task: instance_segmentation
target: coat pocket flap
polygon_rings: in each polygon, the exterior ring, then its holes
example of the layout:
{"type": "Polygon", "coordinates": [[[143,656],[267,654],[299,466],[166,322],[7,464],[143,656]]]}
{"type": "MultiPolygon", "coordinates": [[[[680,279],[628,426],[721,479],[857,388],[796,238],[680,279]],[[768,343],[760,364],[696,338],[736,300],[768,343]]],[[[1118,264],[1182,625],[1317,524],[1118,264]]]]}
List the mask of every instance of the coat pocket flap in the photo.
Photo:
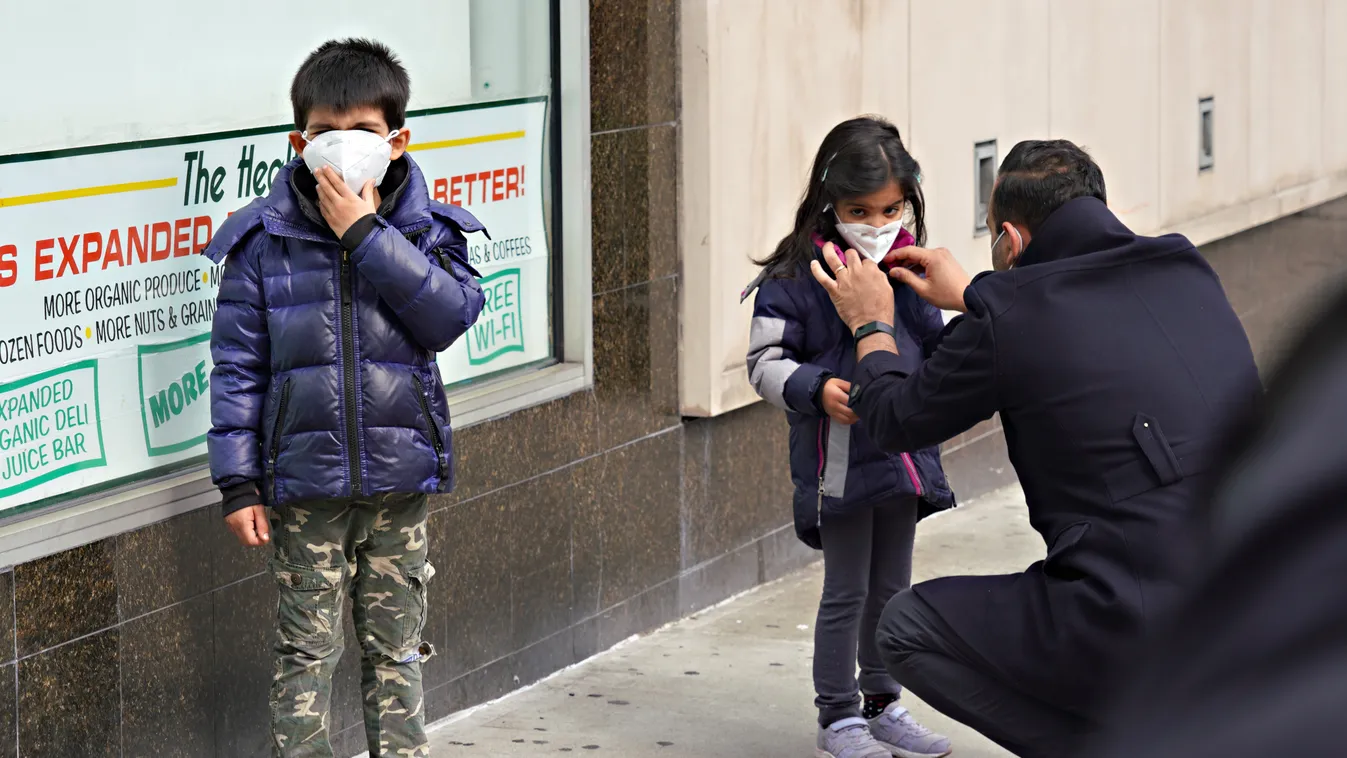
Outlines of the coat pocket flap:
{"type": "Polygon", "coordinates": [[[1091,525],[1089,522],[1078,522],[1063,528],[1052,539],[1045,558],[1046,564],[1053,564],[1058,561],[1075,546],[1077,545],[1090,529],[1091,525]]]}
{"type": "Polygon", "coordinates": [[[1158,478],[1162,487],[1181,481],[1184,475],[1177,458],[1157,420],[1144,414],[1138,414],[1134,421],[1133,430],[1134,437],[1158,478]]]}
{"type": "Polygon", "coordinates": [[[1066,551],[1076,544],[1090,528],[1090,522],[1077,522],[1061,529],[1053,538],[1047,552],[1049,556],[1066,551]]]}
{"type": "Polygon", "coordinates": [[[1090,522],[1077,522],[1060,530],[1052,539],[1044,560],[1043,566],[1045,571],[1059,578],[1077,578],[1080,573],[1077,564],[1082,556],[1074,555],[1074,550],[1091,529],[1090,522]]]}
{"type": "Polygon", "coordinates": [[[331,590],[339,587],[344,578],[344,571],[340,568],[323,568],[311,566],[305,566],[276,559],[271,559],[271,572],[279,585],[298,591],[312,591],[331,590]]]}
{"type": "Polygon", "coordinates": [[[471,265],[455,246],[433,248],[431,255],[438,266],[457,278],[454,268],[455,264],[466,271],[475,279],[481,279],[482,275],[475,267],[471,265]]]}
{"type": "MultiPolygon", "coordinates": [[[[1142,455],[1103,474],[1104,483],[1113,502],[1119,502],[1160,487],[1176,483],[1187,477],[1203,473],[1211,466],[1214,451],[1219,449],[1219,439],[1212,437],[1185,441],[1171,446],[1166,438],[1159,436],[1159,440],[1163,442],[1163,448],[1149,452],[1142,446],[1142,455]],[[1161,470],[1172,472],[1169,477],[1162,475],[1161,470]]],[[[1136,427],[1146,431],[1160,428],[1155,423],[1139,415],[1136,427]],[[1143,425],[1148,421],[1153,425],[1149,428],[1143,425]]]]}
{"type": "Polygon", "coordinates": [[[409,568],[406,572],[408,578],[420,585],[423,586],[432,579],[436,572],[432,564],[428,561],[421,565],[409,568]]]}

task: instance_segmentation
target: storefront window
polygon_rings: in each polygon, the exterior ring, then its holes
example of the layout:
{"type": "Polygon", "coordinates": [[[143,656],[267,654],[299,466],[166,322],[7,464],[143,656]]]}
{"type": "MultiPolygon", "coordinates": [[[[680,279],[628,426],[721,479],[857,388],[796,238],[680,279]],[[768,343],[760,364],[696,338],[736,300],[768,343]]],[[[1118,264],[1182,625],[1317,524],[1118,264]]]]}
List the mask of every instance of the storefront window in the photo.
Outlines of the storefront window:
{"type": "Polygon", "coordinates": [[[292,127],[286,94],[290,78],[306,52],[328,38],[358,35],[380,39],[400,54],[412,75],[411,156],[422,168],[433,198],[471,210],[492,234],[470,236],[470,257],[488,297],[482,320],[438,360],[449,391],[557,362],[559,258],[552,238],[558,97],[553,60],[555,4],[536,0],[443,0],[400,3],[395,11],[243,1],[224,11],[191,3],[156,6],[152,19],[127,12],[124,5],[60,1],[18,6],[0,30],[0,60],[14,75],[0,84],[0,259],[0,519],[203,464],[209,423],[210,329],[221,270],[198,255],[230,213],[267,192],[281,166],[295,157],[285,137],[292,127]],[[32,29],[53,27],[69,14],[79,14],[60,62],[40,65],[46,43],[32,29]],[[174,54],[162,43],[164,34],[183,34],[174,54]]]}

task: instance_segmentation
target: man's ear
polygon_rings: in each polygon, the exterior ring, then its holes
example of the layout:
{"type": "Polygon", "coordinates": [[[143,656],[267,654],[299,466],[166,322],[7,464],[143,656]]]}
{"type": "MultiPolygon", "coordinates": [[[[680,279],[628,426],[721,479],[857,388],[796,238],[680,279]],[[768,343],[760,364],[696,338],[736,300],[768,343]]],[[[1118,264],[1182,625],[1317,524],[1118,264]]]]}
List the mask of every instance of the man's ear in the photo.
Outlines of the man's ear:
{"type": "Polygon", "coordinates": [[[307,146],[307,142],[303,137],[300,131],[296,130],[290,132],[288,136],[290,144],[298,155],[302,155],[305,147],[307,146]]]}
{"type": "Polygon", "coordinates": [[[1018,262],[1028,245],[1030,240],[1030,235],[1023,229],[1010,222],[1003,222],[1002,227],[1004,232],[1011,242],[1011,251],[1007,258],[1007,264],[1011,266],[1018,262]]]}
{"type": "Polygon", "coordinates": [[[395,160],[399,159],[406,151],[407,147],[410,142],[410,130],[404,125],[390,141],[391,150],[390,159],[395,160]]]}

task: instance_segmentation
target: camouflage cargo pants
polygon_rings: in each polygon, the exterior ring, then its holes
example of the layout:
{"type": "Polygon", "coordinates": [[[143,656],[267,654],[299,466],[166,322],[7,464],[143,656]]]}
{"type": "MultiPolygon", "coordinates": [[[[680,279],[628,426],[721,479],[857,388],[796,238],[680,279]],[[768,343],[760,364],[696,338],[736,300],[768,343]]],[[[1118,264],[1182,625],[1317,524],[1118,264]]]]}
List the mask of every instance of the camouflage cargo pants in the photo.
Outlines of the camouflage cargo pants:
{"type": "Polygon", "coordinates": [[[434,652],[421,638],[425,618],[426,584],[434,570],[426,560],[426,495],[392,494],[369,498],[318,501],[287,505],[271,512],[275,551],[270,568],[279,588],[276,670],[270,699],[273,725],[273,755],[279,758],[330,758],[329,713],[333,673],[344,650],[342,615],[346,598],[352,598],[354,624],[361,649],[363,716],[371,758],[424,758],[430,754],[424,726],[421,662],[434,652]]]}

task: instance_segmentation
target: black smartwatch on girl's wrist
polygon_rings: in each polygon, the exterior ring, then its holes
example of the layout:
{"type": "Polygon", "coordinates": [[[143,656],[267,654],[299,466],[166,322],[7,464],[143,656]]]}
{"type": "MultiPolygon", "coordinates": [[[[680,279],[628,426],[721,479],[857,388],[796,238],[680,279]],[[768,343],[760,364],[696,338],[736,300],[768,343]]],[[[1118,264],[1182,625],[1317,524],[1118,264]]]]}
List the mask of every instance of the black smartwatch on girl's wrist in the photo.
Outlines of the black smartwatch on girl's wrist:
{"type": "Polygon", "coordinates": [[[878,333],[886,334],[891,337],[896,337],[896,333],[894,327],[888,324],[882,322],[874,321],[863,325],[856,329],[854,333],[854,342],[858,344],[861,340],[878,333]]]}

